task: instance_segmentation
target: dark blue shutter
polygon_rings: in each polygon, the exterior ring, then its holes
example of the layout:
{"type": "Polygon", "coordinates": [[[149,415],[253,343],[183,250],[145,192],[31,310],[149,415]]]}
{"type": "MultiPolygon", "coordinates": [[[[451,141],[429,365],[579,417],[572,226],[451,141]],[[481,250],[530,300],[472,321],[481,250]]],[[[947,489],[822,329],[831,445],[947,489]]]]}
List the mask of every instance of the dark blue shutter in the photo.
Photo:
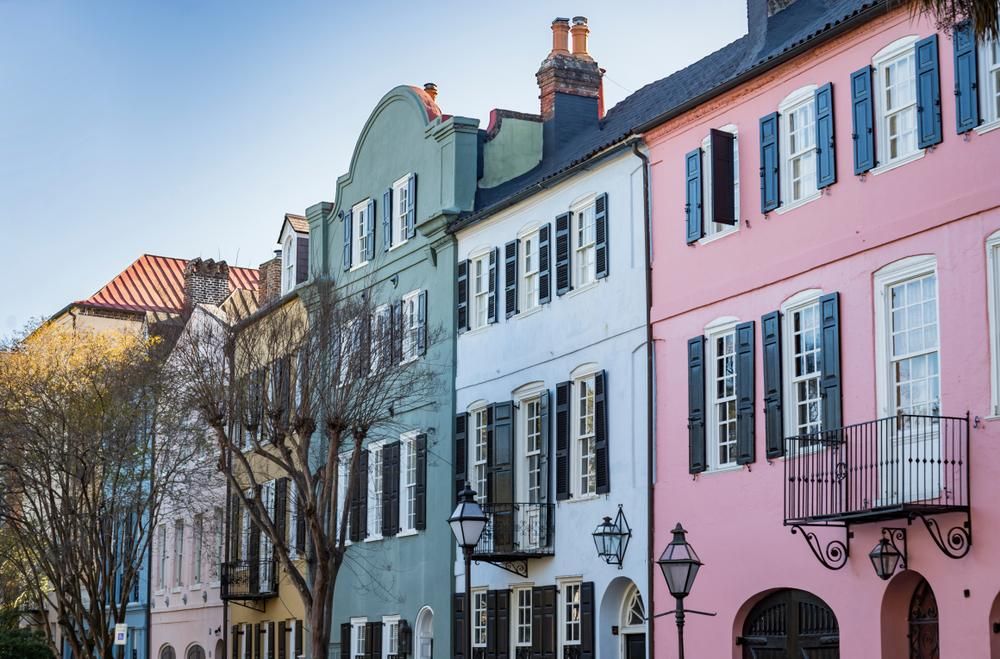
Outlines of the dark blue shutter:
{"type": "Polygon", "coordinates": [[[704,356],[705,350],[705,340],[703,336],[693,337],[688,342],[688,388],[689,408],[688,419],[689,441],[689,472],[695,474],[704,471],[707,467],[705,420],[705,396],[706,392],[704,356]]]}
{"type": "Polygon", "coordinates": [[[505,313],[507,319],[518,313],[518,252],[519,240],[514,240],[506,243],[504,250],[504,269],[505,313]]]}
{"type": "Polygon", "coordinates": [[[821,373],[820,390],[822,401],[822,429],[826,431],[842,427],[842,399],[839,316],[839,293],[835,292],[821,297],[819,302],[821,318],[821,373]]]}
{"type": "Polygon", "coordinates": [[[761,197],[761,212],[766,213],[776,209],[780,205],[779,182],[779,140],[778,136],[779,126],[779,116],[777,111],[760,118],[760,157],[761,197]]]}
{"type": "Polygon", "coordinates": [[[702,194],[701,171],[701,148],[690,152],[685,156],[686,198],[685,212],[686,216],[686,242],[691,244],[699,240],[703,235],[702,194]]]}
{"type": "Polygon", "coordinates": [[[382,219],[383,247],[384,251],[388,251],[392,245],[392,189],[391,187],[383,193],[382,210],[382,219]]]}
{"type": "Polygon", "coordinates": [[[455,444],[454,461],[455,501],[458,502],[458,496],[464,489],[465,484],[467,480],[467,435],[468,415],[465,413],[458,413],[455,418],[454,440],[455,444]]]}
{"type": "Polygon", "coordinates": [[[556,471],[556,499],[561,501],[570,498],[570,445],[571,423],[570,414],[571,382],[557,383],[556,390],[556,447],[555,451],[556,471]]]}
{"type": "Polygon", "coordinates": [[[709,137],[710,143],[710,152],[712,217],[702,220],[723,224],[736,225],[735,176],[735,152],[736,138],[732,133],[711,128],[709,137]]]}
{"type": "Polygon", "coordinates": [[[815,138],[817,162],[816,168],[817,182],[817,189],[822,189],[836,183],[833,94],[832,83],[827,83],[816,90],[814,95],[815,109],[815,138]]]}
{"type": "Polygon", "coordinates": [[[427,290],[421,290],[418,296],[417,313],[417,354],[422,356],[426,354],[427,344],[427,290]]]}
{"type": "Polygon", "coordinates": [[[489,252],[488,266],[488,283],[487,306],[487,323],[497,323],[497,297],[496,293],[497,283],[497,271],[498,249],[494,248],[489,252]]]}
{"type": "Polygon", "coordinates": [[[555,220],[555,244],[556,293],[560,296],[571,290],[571,271],[570,226],[572,217],[572,213],[564,213],[557,216],[555,220]]]}
{"type": "Polygon", "coordinates": [[[406,218],[405,222],[406,228],[406,235],[407,239],[415,237],[416,217],[416,197],[417,193],[416,182],[416,173],[410,175],[407,184],[408,192],[407,197],[406,218]]]}
{"type": "Polygon", "coordinates": [[[781,312],[775,311],[761,317],[765,426],[766,458],[771,459],[784,455],[783,419],[782,414],[782,368],[781,345],[781,312]]]}
{"type": "Polygon", "coordinates": [[[539,304],[549,303],[551,299],[550,246],[550,238],[551,224],[546,224],[539,228],[538,239],[538,272],[539,304]]]}
{"type": "Polygon", "coordinates": [[[352,229],[353,219],[351,210],[348,210],[343,213],[343,268],[345,271],[351,269],[352,251],[352,229]]]}
{"type": "Polygon", "coordinates": [[[609,467],[608,423],[607,400],[607,384],[606,371],[602,370],[595,375],[595,470],[596,494],[606,494],[610,492],[609,467]]]}
{"type": "Polygon", "coordinates": [[[977,67],[977,45],[973,28],[970,21],[965,21],[955,27],[953,34],[956,111],[956,132],[961,134],[978,126],[979,122],[977,67]]]}
{"type": "Polygon", "coordinates": [[[375,204],[374,200],[369,200],[367,206],[367,217],[366,225],[367,233],[365,246],[366,252],[366,259],[369,261],[373,260],[375,255],[375,204]]]}
{"type": "Polygon", "coordinates": [[[469,291],[468,272],[470,264],[469,260],[462,260],[457,263],[456,284],[456,305],[457,328],[460,333],[469,330],[468,303],[469,291]]]}
{"type": "Polygon", "coordinates": [[[752,320],[735,326],[736,354],[737,438],[737,464],[749,464],[755,461],[755,418],[754,414],[755,400],[755,325],[752,320]]]}
{"type": "Polygon", "coordinates": [[[937,33],[915,43],[915,55],[917,98],[918,147],[922,149],[942,142],[942,124],[937,33]]]}
{"type": "Polygon", "coordinates": [[[856,175],[864,174],[875,166],[875,158],[873,118],[872,70],[870,66],[866,66],[851,74],[851,98],[852,110],[854,169],[856,175]]]}
{"type": "Polygon", "coordinates": [[[608,199],[606,193],[602,193],[595,199],[595,270],[597,279],[606,278],[609,272],[608,245],[608,199]]]}

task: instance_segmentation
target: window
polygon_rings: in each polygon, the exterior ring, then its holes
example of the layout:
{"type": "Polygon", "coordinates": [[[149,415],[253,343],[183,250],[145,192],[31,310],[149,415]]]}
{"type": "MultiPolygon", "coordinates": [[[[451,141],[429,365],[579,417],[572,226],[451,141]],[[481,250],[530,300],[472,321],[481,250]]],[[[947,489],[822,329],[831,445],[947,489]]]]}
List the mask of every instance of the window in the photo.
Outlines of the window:
{"type": "Polygon", "coordinates": [[[386,657],[394,659],[399,657],[399,630],[400,620],[398,616],[385,616],[382,621],[383,623],[383,653],[382,657],[386,657]]]}
{"type": "Polygon", "coordinates": [[[878,140],[879,165],[892,164],[919,153],[917,135],[917,108],[914,47],[916,36],[896,41],[874,59],[875,71],[876,113],[876,136],[878,140]]]}
{"type": "Polygon", "coordinates": [[[534,231],[520,238],[520,263],[519,267],[521,279],[520,286],[520,303],[519,308],[521,312],[529,311],[539,306],[539,231],[534,231]]]}
{"type": "Polygon", "coordinates": [[[367,619],[351,619],[352,632],[351,635],[351,656],[355,659],[365,659],[367,651],[367,619]]]}
{"type": "Polygon", "coordinates": [[[423,293],[419,290],[410,292],[403,297],[402,303],[403,325],[404,330],[402,340],[402,358],[404,362],[415,359],[419,356],[422,339],[422,334],[426,320],[421,318],[420,311],[420,304],[423,293]]]}
{"type": "Polygon", "coordinates": [[[401,503],[402,531],[413,531],[416,526],[417,501],[416,496],[417,476],[416,433],[402,436],[400,449],[401,453],[401,485],[402,498],[401,503]]]}
{"type": "Polygon", "coordinates": [[[386,364],[391,363],[392,345],[392,313],[391,306],[386,303],[377,307],[374,313],[373,324],[371,358],[371,373],[378,372],[384,358],[386,364]]]}
{"type": "Polygon", "coordinates": [[[169,645],[165,645],[161,650],[159,656],[160,659],[176,659],[176,654],[174,649],[169,645]]]}
{"type": "Polygon", "coordinates": [[[218,581],[221,574],[221,567],[224,560],[224,510],[220,507],[215,507],[214,512],[215,553],[213,564],[213,572],[212,576],[214,581],[218,581]]]}
{"type": "Polygon", "coordinates": [[[734,134],[733,155],[734,207],[734,215],[736,222],[731,224],[713,222],[712,165],[711,135],[707,136],[702,140],[702,163],[703,189],[702,200],[704,232],[703,239],[720,236],[738,230],[740,218],[739,171],[739,152],[736,125],[727,125],[718,130],[734,134]]]}
{"type": "Polygon", "coordinates": [[[485,406],[472,411],[471,415],[473,422],[472,427],[473,439],[472,464],[472,477],[478,501],[482,504],[488,503],[488,495],[487,481],[488,473],[488,442],[489,410],[485,406]]]}
{"type": "Polygon", "coordinates": [[[572,232],[573,236],[575,275],[574,286],[578,288],[596,282],[596,210],[595,205],[592,201],[590,204],[574,212],[572,232]]]}
{"type": "Polygon", "coordinates": [[[515,589],[515,596],[514,600],[515,610],[514,622],[515,628],[514,639],[515,637],[515,646],[521,647],[526,646],[531,646],[532,642],[532,590],[529,586],[515,589]]]}
{"type": "Polygon", "coordinates": [[[490,290],[490,254],[488,253],[472,259],[470,263],[472,284],[472,312],[471,316],[472,324],[471,329],[485,327],[489,320],[489,311],[488,307],[490,290]]]}
{"type": "Polygon", "coordinates": [[[485,647],[487,643],[487,592],[483,590],[472,591],[473,603],[472,613],[473,617],[473,645],[477,647],[485,647]]]}
{"type": "Polygon", "coordinates": [[[176,587],[183,585],[183,555],[184,533],[184,524],[183,520],[176,520],[174,528],[174,541],[173,586],[176,587]]]}
{"type": "Polygon", "coordinates": [[[820,291],[811,290],[795,297],[783,306],[784,334],[785,345],[783,352],[784,358],[783,371],[785,375],[784,385],[786,405],[785,421],[789,436],[811,435],[822,431],[821,364],[822,349],[821,336],[821,314],[819,302],[820,291]]]}
{"type": "Polygon", "coordinates": [[[296,250],[295,245],[296,238],[294,233],[287,236],[282,249],[282,275],[281,290],[282,294],[286,293],[294,287],[296,278],[295,273],[296,250]]]}
{"type": "Polygon", "coordinates": [[[192,561],[193,559],[192,584],[200,584],[202,581],[202,556],[203,544],[204,522],[204,516],[200,514],[195,516],[194,521],[192,561]]]}
{"type": "Polygon", "coordinates": [[[160,525],[158,529],[159,533],[159,566],[157,578],[157,587],[162,590],[165,586],[166,564],[167,558],[167,530],[165,525],[160,525]]]}
{"type": "Polygon", "coordinates": [[[525,439],[525,448],[527,496],[527,503],[541,503],[541,466],[542,436],[541,399],[536,397],[522,402],[524,411],[525,427],[523,435],[525,439]]]}
{"type": "Polygon", "coordinates": [[[407,211],[409,200],[409,189],[408,184],[411,175],[407,175],[393,183],[393,193],[392,234],[392,245],[395,246],[404,243],[408,238],[407,225],[406,221],[407,217],[407,211]]]}
{"type": "Polygon", "coordinates": [[[581,641],[581,586],[579,582],[562,584],[562,615],[563,645],[579,645],[581,641]]]}
{"type": "Polygon", "coordinates": [[[576,406],[576,444],[578,460],[579,492],[583,496],[596,494],[595,431],[595,378],[593,374],[576,380],[577,391],[576,406]]]}
{"type": "Polygon", "coordinates": [[[706,364],[706,378],[708,386],[708,460],[710,468],[717,469],[736,465],[737,421],[737,400],[736,341],[735,322],[726,319],[714,327],[710,326],[706,331],[706,364]]]}
{"type": "Polygon", "coordinates": [[[986,243],[987,253],[987,278],[989,298],[988,302],[989,312],[992,384],[992,412],[994,416],[1000,416],[1000,231],[991,234],[986,243]]]}
{"type": "Polygon", "coordinates": [[[186,659],[206,659],[206,657],[204,649],[197,645],[194,645],[189,648],[186,654],[186,659]]]}
{"type": "Polygon", "coordinates": [[[787,205],[802,201],[816,193],[815,108],[814,97],[810,94],[781,112],[784,134],[781,143],[785,148],[784,161],[785,173],[782,179],[784,186],[782,197],[787,205]]]}
{"type": "MultiPolygon", "coordinates": [[[[261,592],[270,592],[272,586],[274,549],[272,540],[266,533],[260,533],[259,574],[261,592]]],[[[275,487],[276,481],[271,480],[262,484],[260,492],[261,501],[268,517],[273,521],[275,517],[275,487]]]]}
{"type": "Polygon", "coordinates": [[[354,206],[351,215],[353,224],[352,231],[353,238],[352,243],[351,262],[355,268],[366,265],[368,257],[368,242],[370,238],[368,234],[370,206],[367,200],[354,206]]]}
{"type": "Polygon", "coordinates": [[[368,481],[369,485],[367,509],[367,518],[368,524],[367,539],[372,540],[380,539],[382,531],[383,459],[383,444],[379,442],[369,445],[369,450],[368,464],[369,468],[368,481]]]}
{"type": "Polygon", "coordinates": [[[981,104],[983,115],[983,123],[992,123],[1000,121],[1000,41],[986,41],[980,45],[979,68],[980,82],[979,86],[983,93],[981,104]]]}

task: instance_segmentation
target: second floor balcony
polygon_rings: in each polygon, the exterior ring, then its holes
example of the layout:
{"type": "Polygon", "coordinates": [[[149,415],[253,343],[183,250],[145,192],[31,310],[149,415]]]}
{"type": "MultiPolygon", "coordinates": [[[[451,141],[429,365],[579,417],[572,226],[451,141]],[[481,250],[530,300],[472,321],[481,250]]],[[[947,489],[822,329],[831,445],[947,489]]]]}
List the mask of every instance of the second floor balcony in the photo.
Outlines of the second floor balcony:
{"type": "Polygon", "coordinates": [[[473,555],[473,560],[497,561],[516,560],[554,555],[554,537],[555,529],[554,504],[542,503],[491,503],[482,506],[489,519],[473,555]]]}
{"type": "Polygon", "coordinates": [[[223,600],[257,600],[266,599],[277,595],[277,568],[276,561],[272,559],[231,560],[231,562],[222,564],[221,595],[223,600]]]}

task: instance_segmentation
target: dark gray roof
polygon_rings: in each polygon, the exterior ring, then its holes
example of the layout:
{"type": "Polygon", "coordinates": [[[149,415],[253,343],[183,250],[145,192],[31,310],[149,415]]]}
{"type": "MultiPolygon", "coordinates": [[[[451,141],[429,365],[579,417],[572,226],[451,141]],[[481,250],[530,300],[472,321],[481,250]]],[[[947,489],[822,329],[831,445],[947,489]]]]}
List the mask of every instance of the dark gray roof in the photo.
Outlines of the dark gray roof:
{"type": "Polygon", "coordinates": [[[890,0],[799,0],[768,20],[766,38],[757,48],[750,35],[746,35],[687,67],[641,88],[607,111],[604,118],[547,156],[529,172],[495,187],[477,190],[475,211],[460,218],[452,225],[452,231],[489,215],[578,164],[648,127],[724,91],[730,85],[759,74],[795,53],[796,48],[808,42],[836,34],[836,27],[848,27],[845,23],[867,20],[883,12],[892,4],[890,0]]]}

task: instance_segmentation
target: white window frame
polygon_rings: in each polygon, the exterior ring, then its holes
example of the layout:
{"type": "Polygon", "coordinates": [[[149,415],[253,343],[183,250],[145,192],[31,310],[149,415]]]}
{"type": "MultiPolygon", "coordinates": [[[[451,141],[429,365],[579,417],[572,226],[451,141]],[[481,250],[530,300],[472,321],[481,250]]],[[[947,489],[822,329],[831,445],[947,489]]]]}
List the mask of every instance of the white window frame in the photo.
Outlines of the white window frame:
{"type": "Polygon", "coordinates": [[[938,375],[939,381],[939,402],[942,390],[941,385],[943,369],[941,331],[940,298],[941,289],[936,257],[931,254],[908,257],[887,265],[874,274],[874,288],[876,339],[876,379],[879,416],[888,417],[895,415],[894,381],[890,372],[891,366],[889,307],[890,302],[888,294],[891,287],[906,281],[932,274],[936,277],[937,285],[936,295],[938,375]]]}
{"type": "Polygon", "coordinates": [[[518,305],[519,315],[529,313],[541,308],[539,297],[540,292],[539,285],[539,237],[540,233],[537,225],[524,230],[518,234],[517,270],[518,284],[518,305]],[[529,245],[533,246],[533,250],[528,249],[529,245]]]}
{"type": "Polygon", "coordinates": [[[370,356],[370,373],[376,373],[379,369],[383,357],[391,362],[392,356],[392,309],[390,304],[380,304],[375,309],[372,315],[372,330],[370,338],[371,343],[370,356]]]}
{"type": "Polygon", "coordinates": [[[205,526],[203,513],[199,513],[194,516],[192,538],[192,571],[191,588],[196,589],[201,587],[203,580],[203,560],[204,534],[205,526]]]}
{"type": "Polygon", "coordinates": [[[422,292],[419,288],[404,295],[401,302],[403,331],[402,344],[402,363],[404,364],[418,359],[419,333],[423,330],[419,318],[419,303],[422,292]]]}
{"type": "Polygon", "coordinates": [[[481,504],[489,504],[487,488],[483,486],[488,482],[488,425],[489,405],[484,401],[478,401],[468,407],[469,425],[468,431],[469,437],[468,473],[470,482],[477,494],[477,501],[481,504]]]}
{"type": "MultiPolygon", "coordinates": [[[[793,319],[794,315],[812,306],[817,305],[817,315],[822,314],[818,306],[823,293],[822,289],[809,289],[795,294],[786,300],[781,306],[782,376],[784,425],[787,436],[796,436],[806,434],[798,430],[797,409],[798,405],[797,388],[798,381],[810,378],[795,378],[795,335],[793,319]]],[[[819,381],[817,386],[821,385],[822,371],[821,367],[822,351],[821,345],[822,335],[822,319],[820,315],[817,319],[819,333],[817,351],[817,370],[819,381]]],[[[820,423],[819,430],[822,431],[823,402],[820,397],[820,423]]]]}
{"type": "Polygon", "coordinates": [[[706,408],[706,447],[708,471],[720,471],[741,468],[735,459],[736,443],[736,409],[738,402],[736,387],[738,376],[738,357],[736,351],[736,336],[735,331],[738,319],[730,316],[714,320],[705,327],[705,374],[706,390],[705,394],[706,408]],[[719,400],[716,387],[716,361],[719,356],[717,351],[716,340],[731,335],[733,346],[732,358],[734,363],[732,400],[734,415],[732,422],[734,430],[732,440],[727,443],[732,445],[733,460],[723,463],[719,460],[720,440],[719,429],[720,417],[718,411],[719,400]]]}
{"type": "Polygon", "coordinates": [[[409,194],[408,190],[409,180],[413,174],[406,174],[392,184],[392,211],[391,224],[392,238],[390,248],[392,250],[408,241],[405,224],[406,216],[406,206],[403,202],[403,196],[409,194]]]}
{"type": "MultiPolygon", "coordinates": [[[[274,545],[270,537],[261,531],[258,557],[261,562],[259,566],[259,572],[261,588],[270,583],[275,565],[273,561],[274,557],[274,545]]],[[[272,479],[261,484],[260,493],[261,502],[272,523],[275,518],[275,503],[276,481],[272,479]]]]}
{"type": "Polygon", "coordinates": [[[472,605],[469,610],[472,616],[472,647],[486,647],[488,639],[487,624],[487,591],[484,587],[471,590],[472,598],[472,605]]]}
{"type": "Polygon", "coordinates": [[[740,190],[739,167],[739,139],[737,126],[728,124],[717,129],[732,134],[734,138],[733,146],[734,166],[734,201],[735,223],[731,225],[712,221],[712,199],[713,183],[711,173],[712,152],[711,147],[711,135],[706,135],[702,142],[702,201],[703,225],[704,231],[699,243],[707,243],[731,234],[739,230],[740,220],[740,190]]]}
{"type": "Polygon", "coordinates": [[[351,659],[365,659],[366,647],[369,642],[367,638],[367,618],[356,618],[352,617],[350,620],[351,628],[351,659]]]}
{"type": "Polygon", "coordinates": [[[250,623],[242,623],[242,632],[240,640],[241,646],[241,654],[244,659],[252,659],[251,645],[247,643],[247,638],[252,637],[254,626],[250,623]]]}
{"type": "Polygon", "coordinates": [[[558,612],[559,632],[558,636],[560,647],[560,657],[564,648],[568,646],[579,646],[582,641],[582,578],[560,580],[558,591],[559,595],[558,612]],[[568,616],[570,609],[570,600],[572,591],[577,593],[577,601],[574,606],[577,612],[576,621],[571,622],[568,616]],[[567,634],[571,624],[575,627],[574,639],[570,639],[571,634],[567,634]]]}
{"type": "Polygon", "coordinates": [[[288,509],[285,541],[287,545],[289,553],[289,557],[294,561],[298,556],[298,551],[296,545],[296,531],[299,513],[298,508],[297,484],[293,478],[289,478],[286,493],[286,502],[288,509]]]}
{"type": "Polygon", "coordinates": [[[815,200],[823,193],[816,187],[816,170],[818,163],[815,140],[815,97],[816,85],[807,85],[794,91],[784,98],[778,107],[779,119],[779,143],[781,166],[779,181],[781,204],[777,210],[779,215],[815,200]],[[798,112],[807,108],[812,115],[812,123],[805,131],[813,142],[811,146],[793,154],[790,150],[791,141],[790,137],[792,117],[798,112]],[[801,180],[806,181],[803,194],[799,199],[792,199],[792,158],[812,158],[812,174],[801,180]]]}
{"type": "MultiPolygon", "coordinates": [[[[917,111],[917,94],[915,45],[918,40],[916,34],[901,38],[885,47],[874,56],[872,61],[874,82],[873,87],[875,116],[876,158],[878,165],[872,172],[874,176],[922,157],[926,150],[919,148],[919,117],[917,111]],[[887,67],[907,57],[911,59],[913,78],[913,97],[912,106],[914,126],[914,151],[902,154],[893,159],[889,159],[888,126],[884,97],[885,93],[884,74],[887,67]]],[[[897,108],[895,112],[911,108],[909,104],[904,108],[897,108]]]]}
{"type": "MultiPolygon", "coordinates": [[[[338,480],[338,494],[337,498],[338,504],[337,522],[338,527],[343,519],[346,509],[348,517],[347,523],[350,524],[350,509],[346,500],[352,455],[352,451],[348,450],[340,453],[338,466],[340,473],[338,480]]],[[[345,544],[348,545],[352,544],[349,533],[345,535],[345,544]]]]}
{"type": "Polygon", "coordinates": [[[513,587],[512,592],[511,605],[512,613],[511,618],[512,628],[509,635],[513,641],[512,646],[516,648],[523,647],[531,647],[533,635],[532,622],[533,605],[532,598],[532,584],[521,584],[513,587]],[[525,608],[527,612],[527,622],[523,624],[519,616],[525,608]],[[526,631],[527,640],[521,640],[521,631],[526,631]],[[526,595],[526,606],[522,606],[521,597],[526,595]]]}
{"type": "Polygon", "coordinates": [[[215,555],[212,563],[213,567],[213,571],[210,578],[210,586],[217,587],[220,585],[222,570],[222,565],[225,560],[225,530],[224,526],[225,512],[221,506],[216,506],[213,510],[213,526],[215,555]]]}
{"type": "Polygon", "coordinates": [[[281,293],[284,294],[290,291],[295,285],[296,252],[297,238],[294,231],[289,231],[282,246],[282,270],[281,293]]]}
{"type": "Polygon", "coordinates": [[[588,364],[575,369],[572,375],[571,414],[571,447],[569,453],[573,477],[573,499],[587,499],[599,496],[596,491],[596,376],[599,370],[596,364],[588,364]],[[584,382],[588,382],[594,391],[591,433],[580,432],[584,412],[581,399],[584,382]],[[589,472],[586,477],[588,485],[584,487],[585,478],[584,473],[585,466],[589,472]],[[586,456],[584,450],[585,442],[590,442],[586,456]]]}
{"type": "Polygon", "coordinates": [[[592,194],[571,206],[570,233],[572,254],[571,259],[571,282],[574,290],[584,289],[597,284],[596,271],[596,194],[592,194]],[[586,279],[582,276],[583,270],[586,263],[586,279]],[[581,240],[581,233],[585,234],[581,240]]]}
{"type": "Polygon", "coordinates": [[[368,465],[367,520],[367,533],[366,542],[382,540],[382,499],[385,489],[382,481],[383,471],[383,461],[385,440],[378,440],[368,444],[368,465]]]}
{"type": "Polygon", "coordinates": [[[159,538],[159,550],[160,548],[157,588],[159,592],[163,592],[166,587],[167,557],[167,529],[165,524],[160,524],[158,528],[159,538]]]}
{"type": "Polygon", "coordinates": [[[982,40],[977,44],[978,50],[977,57],[979,101],[981,116],[981,123],[976,129],[980,134],[1000,127],[1000,113],[997,108],[1000,91],[1000,52],[997,53],[996,61],[992,61],[993,57],[992,49],[995,42],[991,40],[982,40]]]}
{"type": "Polygon", "coordinates": [[[989,330],[991,358],[991,416],[1000,416],[1000,231],[996,231],[989,236],[986,241],[989,330]]]}
{"type": "Polygon", "coordinates": [[[468,309],[470,330],[476,330],[481,329],[489,325],[489,315],[488,311],[489,297],[489,261],[492,250],[481,250],[469,256],[468,288],[469,304],[468,309]],[[477,268],[481,268],[481,277],[477,272],[477,268]],[[481,283],[482,291],[476,289],[481,283]]]}
{"type": "Polygon", "coordinates": [[[416,519],[416,491],[418,476],[417,471],[416,439],[420,432],[415,430],[404,433],[400,436],[400,477],[399,490],[400,494],[399,505],[400,530],[396,537],[418,533],[415,527],[416,519]]]}
{"type": "Polygon", "coordinates": [[[174,536],[173,577],[172,587],[175,592],[179,590],[184,585],[183,570],[183,556],[184,530],[185,526],[183,518],[174,520],[174,536]]]}
{"type": "Polygon", "coordinates": [[[381,647],[382,647],[382,659],[387,659],[392,655],[399,656],[399,627],[401,619],[399,615],[388,615],[382,617],[382,631],[383,635],[381,647]],[[392,647],[395,642],[395,649],[392,647]]]}
{"type": "Polygon", "coordinates": [[[368,237],[367,231],[368,223],[366,220],[368,214],[369,204],[368,198],[352,207],[351,221],[354,223],[351,229],[351,238],[352,242],[351,249],[351,271],[363,267],[368,264],[366,244],[368,237]]]}

